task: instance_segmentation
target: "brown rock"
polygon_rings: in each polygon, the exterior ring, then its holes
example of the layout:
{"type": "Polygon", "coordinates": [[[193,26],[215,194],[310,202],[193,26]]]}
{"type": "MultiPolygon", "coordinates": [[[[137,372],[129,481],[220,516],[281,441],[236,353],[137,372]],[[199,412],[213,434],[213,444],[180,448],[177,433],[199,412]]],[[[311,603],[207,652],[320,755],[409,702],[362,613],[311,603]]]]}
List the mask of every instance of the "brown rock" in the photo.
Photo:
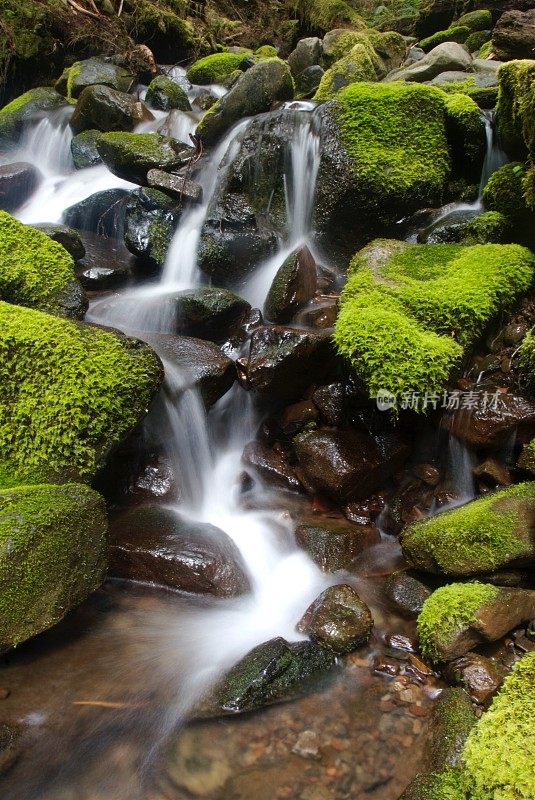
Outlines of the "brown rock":
{"type": "Polygon", "coordinates": [[[447,680],[464,687],[474,702],[484,704],[491,698],[500,687],[505,677],[505,669],[489,658],[474,652],[469,652],[464,656],[448,664],[444,673],[447,680]]]}
{"type": "Polygon", "coordinates": [[[303,616],[297,626],[298,630],[311,636],[317,643],[338,653],[347,653],[366,643],[370,637],[373,626],[373,620],[370,610],[353,588],[348,585],[336,585],[328,588],[312,603],[303,616]]]}
{"type": "Polygon", "coordinates": [[[300,431],[310,423],[316,421],[319,415],[316,406],[310,401],[304,400],[286,407],[280,415],[278,419],[278,426],[284,435],[291,437],[300,431]]]}
{"type": "Polygon", "coordinates": [[[494,395],[488,395],[486,406],[484,392],[476,392],[475,407],[470,409],[462,409],[450,414],[444,415],[441,421],[441,426],[459,439],[476,448],[496,448],[504,445],[511,434],[516,430],[518,441],[525,442],[532,438],[535,434],[535,404],[522,397],[503,393],[499,394],[494,401],[494,395]]]}
{"type": "Polygon", "coordinates": [[[252,441],[245,446],[242,456],[242,462],[260,476],[266,483],[294,491],[301,491],[302,487],[294,471],[283,454],[273,450],[268,446],[260,442],[252,441]]]}
{"type": "Polygon", "coordinates": [[[429,588],[406,572],[395,572],[386,581],[384,589],[386,596],[407,616],[416,618],[421,611],[425,601],[432,593],[429,588]]]}
{"type": "Polygon", "coordinates": [[[498,20],[494,29],[492,39],[493,49],[497,58],[504,61],[515,59],[533,59],[535,55],[535,9],[531,9],[524,12],[517,10],[506,11],[498,20]]]}
{"type": "Polygon", "coordinates": [[[302,521],[297,525],[295,533],[296,539],[300,546],[308,552],[316,563],[324,570],[332,572],[343,569],[349,569],[357,556],[366,549],[380,541],[380,534],[378,529],[371,525],[356,525],[344,519],[324,517],[319,515],[302,521]]]}
{"type": "Polygon", "coordinates": [[[432,464],[422,463],[415,466],[413,470],[416,477],[417,477],[429,486],[437,486],[440,481],[441,477],[440,471],[432,464]]]}
{"type": "Polygon", "coordinates": [[[492,487],[501,486],[509,486],[512,482],[509,471],[505,465],[501,463],[496,459],[492,458],[488,458],[473,469],[474,476],[492,487]]]}

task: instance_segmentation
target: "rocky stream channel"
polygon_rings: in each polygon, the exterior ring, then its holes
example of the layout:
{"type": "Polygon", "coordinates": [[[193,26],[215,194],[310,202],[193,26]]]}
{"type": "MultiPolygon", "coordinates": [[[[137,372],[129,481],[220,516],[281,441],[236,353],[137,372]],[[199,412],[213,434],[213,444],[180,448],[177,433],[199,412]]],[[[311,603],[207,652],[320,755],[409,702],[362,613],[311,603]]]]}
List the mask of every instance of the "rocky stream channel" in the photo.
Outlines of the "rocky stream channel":
{"type": "Polygon", "coordinates": [[[360,18],[358,4],[339,3],[349,11],[315,19],[290,48],[226,46],[187,63],[159,65],[145,43],[127,56],[96,51],[59,72],[51,83],[27,89],[0,108],[0,798],[13,800],[535,800],[535,171],[535,12],[524,4],[431,4],[414,17],[360,18]]]}

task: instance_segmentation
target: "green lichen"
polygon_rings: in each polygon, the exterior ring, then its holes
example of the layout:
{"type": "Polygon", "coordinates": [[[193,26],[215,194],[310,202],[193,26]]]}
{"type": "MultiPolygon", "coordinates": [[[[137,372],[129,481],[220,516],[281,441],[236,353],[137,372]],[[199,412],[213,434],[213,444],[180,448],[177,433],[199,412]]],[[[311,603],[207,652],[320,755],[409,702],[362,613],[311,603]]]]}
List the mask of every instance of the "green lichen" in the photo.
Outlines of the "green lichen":
{"type": "Polygon", "coordinates": [[[184,146],[169,137],[156,133],[109,132],[101,134],[96,141],[97,150],[103,161],[113,173],[124,179],[141,183],[146,181],[148,171],[153,168],[172,169],[181,165],[184,160],[184,146]]]}
{"type": "Polygon", "coordinates": [[[410,562],[419,569],[459,576],[466,576],[493,571],[518,559],[532,557],[533,547],[529,533],[531,516],[535,511],[535,484],[523,483],[479,498],[463,506],[411,524],[404,532],[402,542],[403,552],[410,562]]]}
{"type": "Polygon", "coordinates": [[[425,602],[417,622],[417,628],[421,652],[425,656],[436,662],[441,660],[441,643],[451,641],[468,625],[474,621],[476,612],[483,606],[494,601],[499,593],[499,589],[492,585],[475,582],[463,584],[450,584],[436,590],[425,602]]]}
{"type": "Polygon", "coordinates": [[[0,650],[8,649],[49,628],[63,618],[67,612],[100,586],[104,578],[107,564],[106,521],[105,505],[101,497],[87,486],[67,484],[60,486],[42,485],[19,487],[6,491],[0,491],[0,650]]]}
{"type": "Polygon", "coordinates": [[[528,153],[535,160],[535,60],[520,60],[507,62],[501,66],[498,72],[499,89],[496,119],[503,146],[509,154],[523,160],[528,153]]]}
{"type": "Polygon", "coordinates": [[[144,414],[161,378],[159,361],[150,348],[138,342],[94,327],[50,316],[41,312],[0,303],[0,485],[7,486],[19,483],[57,482],[68,478],[85,481],[92,478],[109,448],[118,443],[144,414]]]}
{"type": "Polygon", "coordinates": [[[440,392],[453,367],[458,363],[464,351],[481,334],[492,317],[530,285],[535,267],[535,257],[528,250],[517,245],[480,245],[472,247],[457,245],[407,245],[397,242],[395,249],[381,241],[373,243],[356,255],[351,263],[348,281],[342,293],[334,337],[339,353],[349,359],[357,376],[374,398],[379,390],[385,389],[400,397],[406,392],[440,392]],[[377,260],[377,251],[386,253],[377,260]]]}
{"type": "Polygon", "coordinates": [[[187,78],[191,83],[199,85],[206,85],[220,83],[230,76],[234,71],[241,68],[244,63],[244,54],[220,53],[216,53],[207,56],[196,61],[189,67],[186,74],[187,78]]]}
{"type": "Polygon", "coordinates": [[[490,708],[470,734],[463,753],[463,782],[471,800],[531,800],[535,795],[535,710],[535,651],[523,656],[506,679],[501,689],[494,699],[490,708]]]}
{"type": "Polygon", "coordinates": [[[470,27],[463,25],[453,25],[446,30],[440,31],[435,33],[430,36],[420,40],[419,45],[425,52],[428,52],[440,44],[453,41],[461,44],[465,42],[471,33],[470,27]]]}
{"type": "Polygon", "coordinates": [[[58,243],[53,241],[43,232],[22,224],[6,212],[0,210],[0,299],[18,305],[22,305],[60,315],[70,315],[65,303],[75,283],[74,261],[67,251],[58,243]]]}

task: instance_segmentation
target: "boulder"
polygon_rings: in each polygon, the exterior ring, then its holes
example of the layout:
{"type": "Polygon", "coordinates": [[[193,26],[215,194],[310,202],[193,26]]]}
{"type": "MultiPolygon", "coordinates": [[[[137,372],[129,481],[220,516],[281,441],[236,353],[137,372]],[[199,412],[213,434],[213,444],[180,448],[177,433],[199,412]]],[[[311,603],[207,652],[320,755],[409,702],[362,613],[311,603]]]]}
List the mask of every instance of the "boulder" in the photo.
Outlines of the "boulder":
{"type": "Polygon", "coordinates": [[[147,175],[147,182],[149,186],[165,192],[180,201],[189,201],[193,203],[201,203],[203,199],[203,187],[198,183],[188,179],[183,175],[168,173],[160,169],[150,169],[147,175]]]}
{"type": "Polygon", "coordinates": [[[176,202],[160,191],[150,188],[140,188],[130,194],[125,206],[124,239],[127,249],[148,264],[160,267],[164,264],[173,235],[180,218],[180,210],[176,202]]]}
{"type": "Polygon", "coordinates": [[[295,530],[295,536],[298,543],[312,558],[321,569],[328,572],[335,572],[339,570],[348,570],[353,567],[357,558],[362,552],[380,541],[380,534],[378,529],[373,526],[359,525],[350,522],[343,518],[319,516],[315,516],[300,521],[295,530]]]}
{"type": "Polygon", "coordinates": [[[67,208],[63,214],[63,222],[68,226],[81,231],[109,237],[113,239],[119,238],[122,234],[126,200],[130,194],[124,189],[110,189],[98,192],[67,208]]]}
{"type": "Polygon", "coordinates": [[[56,242],[62,246],[72,257],[76,261],[82,259],[85,254],[85,247],[79,233],[75,230],[65,225],[58,223],[39,223],[31,226],[46,234],[51,240],[56,242]]]}
{"type": "Polygon", "coordinates": [[[460,766],[463,749],[469,734],[476,723],[477,719],[468,694],[463,689],[455,688],[447,688],[442,691],[435,704],[431,715],[429,731],[423,757],[423,765],[426,772],[437,773],[460,766]]]}
{"type": "Polygon", "coordinates": [[[422,610],[424,603],[431,594],[431,590],[421,582],[405,571],[392,573],[385,582],[384,591],[386,595],[405,616],[416,618],[422,610]]]}
{"type": "Polygon", "coordinates": [[[323,75],[317,91],[313,98],[317,101],[323,101],[333,98],[342,89],[350,84],[361,81],[372,82],[385,75],[386,71],[379,66],[375,51],[369,42],[365,39],[362,43],[355,44],[348,54],[336,61],[323,75]]]}
{"type": "Polygon", "coordinates": [[[356,592],[351,586],[343,584],[329,587],[311,604],[297,625],[298,630],[309,635],[317,643],[340,654],[349,652],[367,643],[370,637],[373,627],[373,618],[369,609],[356,592]]]}
{"type": "Polygon", "coordinates": [[[249,353],[244,363],[245,378],[248,388],[276,398],[289,401],[299,399],[310,384],[320,382],[327,374],[332,366],[333,356],[332,344],[328,333],[281,326],[262,326],[254,331],[251,340],[249,353]]]}
{"type": "Polygon", "coordinates": [[[472,65],[472,59],[468,51],[461,44],[451,41],[440,44],[430,50],[425,57],[408,67],[403,67],[393,71],[385,78],[387,82],[395,81],[420,82],[430,81],[441,73],[451,71],[460,71],[464,72],[471,71],[472,65]]]}
{"type": "Polygon", "coordinates": [[[174,109],[182,111],[191,111],[191,106],[186,92],[183,87],[173,80],[163,75],[159,75],[152,80],[148,88],[145,100],[147,104],[156,109],[167,111],[174,109]]]}
{"type": "Polygon", "coordinates": [[[0,651],[5,651],[52,627],[100,586],[104,579],[107,561],[107,524],[104,500],[87,486],[69,483],[61,486],[43,485],[18,487],[0,492],[0,651]]]}
{"type": "Polygon", "coordinates": [[[276,323],[282,323],[289,322],[299,308],[309,302],[315,295],[317,287],[317,278],[315,261],[308,247],[304,246],[287,257],[277,272],[274,278],[264,304],[264,315],[266,319],[276,323]]]}
{"type": "Polygon", "coordinates": [[[294,87],[290,69],[286,63],[277,58],[273,58],[261,61],[248,70],[232,89],[215,103],[205,115],[197,128],[197,135],[205,145],[213,145],[240,119],[269,111],[273,102],[291,100],[294,95],[294,87]]]}
{"type": "Polygon", "coordinates": [[[535,617],[535,591],[520,589],[500,588],[489,584],[475,583],[453,584],[438,588],[425,603],[417,623],[420,646],[423,655],[436,662],[452,661],[464,655],[477,646],[497,640],[521,624],[535,617]]]}
{"type": "Polygon", "coordinates": [[[0,209],[10,212],[15,211],[22,206],[33,193],[41,181],[41,174],[37,168],[32,164],[21,162],[16,162],[4,166],[0,166],[0,209]]]}
{"type": "Polygon", "coordinates": [[[223,52],[221,53],[214,53],[197,60],[190,65],[186,73],[186,77],[189,82],[193,84],[200,85],[221,84],[233,73],[237,70],[246,69],[248,65],[248,52],[235,53],[223,52]]]}
{"type": "Polygon", "coordinates": [[[110,574],[114,577],[124,578],[164,586],[181,591],[213,595],[219,597],[234,597],[248,592],[250,588],[245,565],[238,549],[229,536],[221,530],[211,525],[190,520],[170,508],[159,506],[144,506],[127,510],[110,523],[110,574]]]}
{"type": "Polygon", "coordinates": [[[0,485],[9,486],[26,481],[50,483],[72,480],[90,483],[111,448],[117,445],[143,417],[162,380],[161,362],[147,345],[117,333],[2,302],[0,306],[0,381],[2,401],[0,408],[0,485]]]}
{"type": "Polygon", "coordinates": [[[449,93],[458,93],[465,94],[476,102],[481,109],[493,109],[496,105],[498,93],[498,78],[496,72],[476,72],[468,74],[456,71],[448,71],[440,74],[431,80],[430,85],[437,86],[449,93]]]}
{"type": "Polygon", "coordinates": [[[9,103],[0,110],[0,141],[3,145],[8,144],[17,145],[24,126],[33,119],[41,118],[49,112],[67,105],[67,101],[57,92],[53,89],[48,87],[39,87],[30,90],[9,103]]]}
{"type": "Polygon", "coordinates": [[[301,491],[301,484],[296,475],[295,470],[290,464],[285,454],[274,450],[264,443],[253,441],[245,446],[242,456],[242,462],[246,468],[250,469],[266,483],[276,487],[297,492],[301,491]]]}
{"type": "Polygon", "coordinates": [[[71,153],[76,170],[95,166],[103,162],[97,149],[96,142],[101,133],[98,129],[88,129],[74,136],[71,141],[71,153]]]}
{"type": "Polygon", "coordinates": [[[141,133],[113,132],[103,134],[98,138],[96,144],[99,155],[110,171],[119,177],[132,182],[143,184],[147,183],[147,173],[153,169],[162,169],[171,170],[186,164],[191,155],[192,149],[173,139],[157,133],[141,133]]]}
{"type": "Polygon", "coordinates": [[[80,319],[84,316],[87,306],[87,299],[74,274],[74,262],[70,254],[57,242],[52,240],[43,232],[33,227],[24,225],[5,212],[0,211],[0,298],[10,303],[25,306],[65,317],[80,319]]]}
{"type": "Polygon", "coordinates": [[[520,396],[502,393],[489,396],[482,391],[474,391],[473,407],[444,415],[441,420],[441,427],[457,438],[472,447],[494,449],[504,446],[515,431],[517,435],[517,442],[528,442],[535,434],[535,404],[520,396]]]}
{"type": "Polygon", "coordinates": [[[448,664],[445,671],[445,678],[452,683],[462,686],[474,703],[486,704],[502,685],[506,672],[502,665],[486,656],[473,652],[469,652],[464,656],[448,664]]]}
{"type": "Polygon", "coordinates": [[[524,11],[514,9],[507,11],[499,18],[494,28],[492,36],[492,49],[498,59],[505,61],[516,59],[535,59],[535,8],[524,11]]]}
{"type": "Polygon", "coordinates": [[[307,69],[317,65],[321,65],[322,53],[322,41],[317,37],[308,37],[299,40],[295,48],[288,57],[288,65],[295,80],[307,69]]]}
{"type": "Polygon", "coordinates": [[[491,493],[477,499],[464,506],[409,525],[401,536],[404,557],[416,568],[427,572],[457,576],[470,576],[492,571],[511,565],[535,564],[535,492],[533,483],[524,483],[491,493]]]}
{"type": "Polygon", "coordinates": [[[103,132],[124,131],[132,131],[139,123],[152,117],[147,108],[133,96],[104,86],[97,85],[85,88],[81,93],[70,122],[74,135],[89,129],[97,129],[103,132]]]}
{"type": "Polygon", "coordinates": [[[121,92],[129,92],[136,78],[126,69],[100,57],[93,57],[85,60],[76,62],[71,66],[66,68],[60,78],[56,81],[55,88],[58,92],[70,100],[78,98],[84,89],[90,86],[97,85],[105,86],[121,92]]]}
{"type": "Polygon", "coordinates": [[[241,326],[251,306],[239,296],[225,289],[213,288],[198,288],[200,289],[185,290],[174,295],[174,300],[176,311],[176,332],[209,339],[218,342],[225,341],[241,326]]]}
{"type": "Polygon", "coordinates": [[[311,66],[304,70],[295,80],[297,98],[304,98],[309,97],[316,92],[320,84],[324,74],[323,68],[319,66],[311,66]]]}
{"type": "Polygon", "coordinates": [[[409,453],[409,447],[395,434],[379,434],[374,437],[367,433],[356,429],[341,430],[325,428],[321,428],[300,434],[295,441],[295,449],[300,466],[312,486],[319,492],[339,502],[366,498],[402,466],[409,453]]]}

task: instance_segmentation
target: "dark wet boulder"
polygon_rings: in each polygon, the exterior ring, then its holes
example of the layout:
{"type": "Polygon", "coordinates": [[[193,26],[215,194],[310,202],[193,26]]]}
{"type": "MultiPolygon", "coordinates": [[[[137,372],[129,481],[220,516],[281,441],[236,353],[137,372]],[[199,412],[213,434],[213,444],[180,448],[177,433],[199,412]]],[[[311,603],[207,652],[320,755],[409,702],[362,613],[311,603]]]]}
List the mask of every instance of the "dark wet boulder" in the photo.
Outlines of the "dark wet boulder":
{"type": "Polygon", "coordinates": [[[422,610],[424,602],[432,593],[428,587],[405,571],[400,571],[392,574],[387,580],[384,587],[384,591],[386,595],[404,615],[411,617],[417,617],[422,610]]]}
{"type": "Polygon", "coordinates": [[[41,118],[49,112],[68,105],[66,99],[53,89],[48,87],[40,87],[30,90],[9,103],[0,110],[0,143],[5,144],[16,144],[25,125],[32,120],[41,118]]]}
{"type": "Polygon", "coordinates": [[[473,447],[494,449],[505,445],[510,436],[516,431],[518,441],[525,442],[535,436],[535,404],[523,397],[507,393],[486,394],[482,391],[473,392],[474,399],[473,407],[444,415],[440,425],[451,434],[473,447]]]}
{"type": "Polygon", "coordinates": [[[207,408],[209,408],[231,388],[236,378],[236,369],[233,361],[225,355],[217,345],[211,342],[188,336],[155,334],[147,336],[147,340],[157,351],[162,359],[169,359],[180,371],[184,379],[181,392],[194,387],[198,389],[207,408]]]}
{"type": "Polygon", "coordinates": [[[322,43],[318,37],[308,37],[299,40],[295,48],[290,54],[288,58],[288,64],[295,80],[300,75],[308,68],[321,64],[323,52],[322,43]]]}
{"type": "Polygon", "coordinates": [[[56,242],[62,246],[72,257],[76,262],[85,256],[85,247],[78,231],[65,225],[58,223],[40,223],[32,226],[46,234],[51,240],[56,242]]]}
{"type": "Polygon", "coordinates": [[[168,194],[180,203],[188,201],[192,203],[201,203],[203,199],[203,189],[201,184],[195,181],[190,180],[183,174],[169,173],[162,170],[153,168],[148,171],[147,176],[147,182],[149,186],[157,189],[168,194]]]}
{"type": "Polygon", "coordinates": [[[205,145],[213,145],[240,119],[269,111],[273,102],[291,100],[294,95],[294,86],[290,70],[287,64],[278,58],[270,58],[259,62],[249,69],[229,92],[212,106],[202,119],[197,129],[197,134],[205,145]]]}
{"type": "Polygon", "coordinates": [[[21,162],[17,162],[0,167],[0,209],[10,212],[16,211],[33,193],[41,181],[41,175],[38,169],[32,164],[21,162]]]}
{"type": "Polygon", "coordinates": [[[533,564],[535,560],[535,489],[532,483],[520,484],[485,495],[460,508],[456,508],[430,518],[412,523],[404,531],[401,539],[404,556],[415,568],[428,572],[456,576],[470,576],[492,571],[511,565],[533,564]]]}
{"type": "Polygon", "coordinates": [[[241,325],[250,309],[250,305],[239,296],[225,289],[213,288],[200,288],[179,292],[174,297],[176,311],[176,332],[208,339],[218,342],[228,339],[241,325]]]}
{"type": "Polygon", "coordinates": [[[170,170],[178,168],[186,163],[191,155],[192,149],[173,139],[157,133],[142,133],[113,132],[101,134],[96,143],[99,155],[110,171],[119,177],[132,182],[146,184],[147,174],[151,169],[163,169],[170,170]]]}
{"type": "Polygon", "coordinates": [[[316,642],[322,646],[332,650],[336,653],[345,653],[350,652],[367,643],[370,637],[373,627],[373,618],[369,609],[352,587],[348,585],[341,584],[327,588],[309,607],[297,625],[298,630],[309,635],[316,642]]]}
{"type": "Polygon", "coordinates": [[[120,131],[132,131],[140,122],[151,118],[150,113],[146,107],[132,95],[117,91],[108,87],[96,85],[85,88],[81,94],[70,122],[74,135],[89,129],[97,129],[103,132],[120,131]]]}
{"type": "Polygon", "coordinates": [[[125,205],[124,238],[127,249],[139,258],[151,265],[163,266],[175,230],[180,218],[180,210],[176,202],[165,194],[155,189],[149,188],[140,188],[131,193],[125,205]]]}
{"type": "Polygon", "coordinates": [[[242,463],[268,485],[293,491],[301,491],[302,487],[293,467],[284,453],[275,451],[263,442],[252,441],[245,446],[242,456],[242,463]]]}
{"type": "Polygon", "coordinates": [[[295,449],[300,466],[308,480],[317,491],[339,502],[368,497],[375,489],[387,480],[389,476],[400,469],[411,450],[398,435],[391,433],[379,434],[373,437],[367,433],[356,429],[341,430],[326,428],[320,428],[300,435],[295,439],[295,449]]]}
{"type": "Polygon", "coordinates": [[[156,584],[187,592],[209,594],[220,597],[232,597],[246,593],[250,588],[245,566],[239,550],[227,534],[214,526],[189,520],[172,509],[159,506],[143,506],[124,512],[110,523],[110,566],[109,571],[112,576],[156,584]]]}
{"type": "Polygon", "coordinates": [[[321,569],[330,572],[350,569],[362,552],[380,541],[380,534],[378,529],[371,525],[357,525],[343,518],[319,516],[315,516],[300,521],[295,530],[295,536],[298,543],[313,559],[321,569]]]}
{"type": "Polygon", "coordinates": [[[122,234],[125,203],[129,193],[124,189],[110,189],[98,192],[67,208],[63,214],[63,223],[77,230],[93,233],[102,236],[108,236],[115,239],[122,234]]]}
{"type": "Polygon", "coordinates": [[[315,295],[317,287],[317,278],[315,261],[308,247],[304,246],[287,257],[277,272],[273,280],[264,305],[264,315],[267,320],[277,323],[289,322],[299,308],[311,300],[315,295]]]}
{"type": "Polygon", "coordinates": [[[131,278],[133,266],[137,266],[134,256],[130,254],[121,240],[111,239],[106,236],[100,236],[83,231],[83,243],[86,251],[84,257],[77,263],[76,270],[78,278],[86,291],[97,291],[113,289],[124,285],[131,278]]]}
{"type": "Polygon", "coordinates": [[[0,491],[0,652],[11,648],[53,626],[101,585],[104,579],[107,561],[107,524],[104,500],[87,486],[70,483],[61,486],[43,485],[18,487],[0,491]]]}
{"type": "Polygon", "coordinates": [[[156,109],[167,111],[174,109],[185,111],[191,111],[191,106],[188,97],[183,87],[171,79],[163,75],[159,75],[152,80],[148,88],[145,100],[147,104],[156,109]]]}
{"type": "Polygon", "coordinates": [[[77,99],[84,89],[89,86],[98,85],[105,86],[121,92],[129,92],[136,77],[123,67],[99,57],[93,57],[85,60],[76,62],[71,66],[66,68],[61,76],[55,83],[55,89],[62,95],[71,99],[77,99]]]}
{"type": "Polygon", "coordinates": [[[311,679],[318,677],[334,665],[334,657],[331,652],[310,642],[299,642],[291,644],[281,638],[275,638],[256,647],[233,667],[214,693],[213,705],[225,713],[236,713],[254,710],[297,693],[306,688],[311,679]]]}
{"type": "Polygon", "coordinates": [[[503,666],[494,660],[475,652],[470,652],[460,658],[448,664],[444,673],[447,680],[454,684],[462,686],[474,703],[486,704],[502,685],[506,672],[503,666]]]}
{"type": "Polygon", "coordinates": [[[426,772],[438,772],[459,766],[462,758],[462,752],[469,734],[477,720],[469,696],[462,688],[446,688],[441,693],[432,711],[429,733],[424,753],[424,767],[426,772]]]}
{"type": "Polygon", "coordinates": [[[254,391],[287,401],[299,399],[307,387],[312,383],[321,381],[328,373],[333,361],[333,348],[329,333],[279,326],[271,327],[263,326],[253,332],[248,356],[244,362],[245,380],[248,387],[254,391]]]}
{"type": "Polygon", "coordinates": [[[101,131],[94,129],[88,129],[74,136],[71,141],[71,154],[76,169],[83,169],[97,165],[103,162],[97,148],[96,143],[98,138],[101,134],[101,131]]]}
{"type": "Polygon", "coordinates": [[[533,59],[535,55],[535,8],[524,12],[516,9],[507,11],[498,19],[492,35],[492,48],[497,58],[503,61],[518,59],[533,59]]]}
{"type": "Polygon", "coordinates": [[[475,647],[497,640],[521,624],[535,618],[535,591],[520,589],[501,588],[488,584],[474,582],[465,584],[457,583],[438,588],[426,601],[417,623],[421,653],[435,662],[452,661],[464,655],[475,647]]]}

